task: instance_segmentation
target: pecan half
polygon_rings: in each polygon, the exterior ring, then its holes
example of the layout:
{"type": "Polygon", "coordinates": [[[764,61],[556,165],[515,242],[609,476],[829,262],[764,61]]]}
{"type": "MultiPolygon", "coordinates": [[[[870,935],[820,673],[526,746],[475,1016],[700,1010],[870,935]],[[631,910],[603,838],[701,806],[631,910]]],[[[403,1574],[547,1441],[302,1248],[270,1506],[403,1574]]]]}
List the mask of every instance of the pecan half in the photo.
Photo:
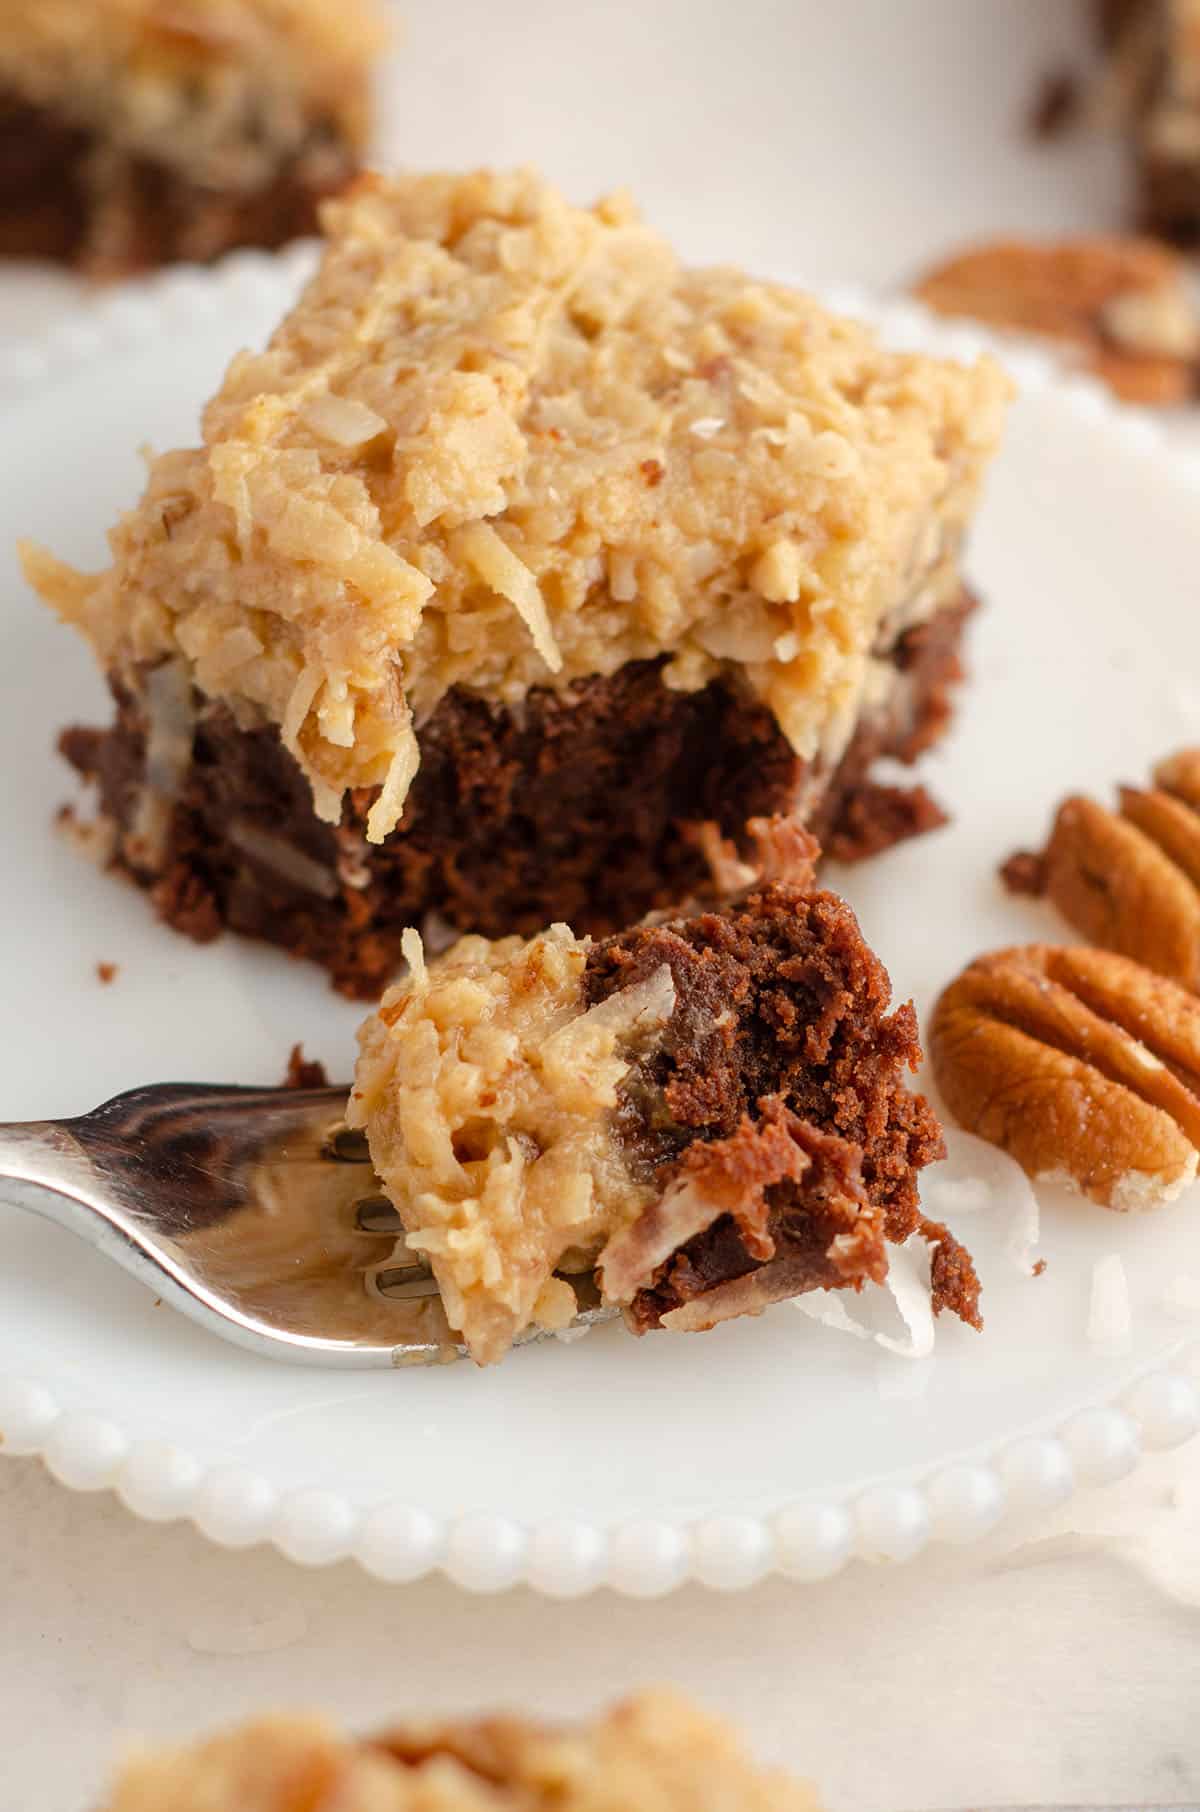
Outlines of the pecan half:
{"type": "Polygon", "coordinates": [[[1090,942],[1129,956],[1194,991],[1200,991],[1200,749],[1187,749],[1157,764],[1151,789],[1119,788],[1119,810],[1113,811],[1083,796],[1071,796],[1059,807],[1047,847],[1039,857],[1020,852],[1004,865],[1002,875],[1013,890],[1044,894],[1090,942]]]}
{"type": "Polygon", "coordinates": [[[1195,1178],[1200,1147],[1200,1003],[1178,986],[1107,950],[1034,946],[981,955],[945,990],[934,1011],[929,1039],[933,1067],[947,1106],[965,1128],[1008,1151],[1034,1179],[1065,1182],[1113,1210],[1147,1209],[1174,1198],[1195,1178]]]}
{"type": "Polygon", "coordinates": [[[940,313],[977,319],[993,326],[1046,337],[1060,343],[1124,399],[1151,405],[1184,401],[1195,392],[1200,371],[1200,316],[1188,292],[1183,260],[1152,240],[1123,237],[1090,237],[1048,243],[1014,240],[993,242],[965,252],[927,273],[915,287],[916,296],[940,313]]]}

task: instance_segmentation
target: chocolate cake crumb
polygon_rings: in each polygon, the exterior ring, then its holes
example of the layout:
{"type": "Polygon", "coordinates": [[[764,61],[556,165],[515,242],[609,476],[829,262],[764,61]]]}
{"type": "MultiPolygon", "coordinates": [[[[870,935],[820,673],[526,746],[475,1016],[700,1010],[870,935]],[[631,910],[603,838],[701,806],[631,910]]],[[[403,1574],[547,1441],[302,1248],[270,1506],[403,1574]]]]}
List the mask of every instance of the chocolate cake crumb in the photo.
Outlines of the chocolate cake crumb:
{"type": "Polygon", "coordinates": [[[162,919],[197,943],[206,943],[216,940],[222,929],[222,918],[217,898],[200,873],[177,862],[150,891],[156,909],[162,919]]]}
{"type": "MultiPolygon", "coordinates": [[[[777,1099],[760,1101],[758,1124],[745,1115],[731,1139],[691,1145],[683,1161],[684,1171],[697,1175],[713,1163],[734,1174],[753,1210],[733,1209],[707,1230],[687,1241],[667,1260],[653,1286],[637,1293],[627,1318],[639,1334],[660,1325],[669,1314],[744,1277],[759,1305],[819,1288],[861,1287],[863,1281],[883,1282],[888,1268],[883,1218],[871,1208],[862,1183],[859,1148],[849,1142],[799,1120],[777,1099]],[[795,1159],[788,1175],[776,1179],[769,1171],[766,1189],[755,1157],[764,1133],[783,1126],[795,1159]]],[[[716,1322],[703,1309],[687,1323],[692,1332],[716,1322]]]]}
{"type": "Polygon", "coordinates": [[[1082,95],[1081,81],[1077,71],[1068,67],[1045,72],[1040,82],[1027,115],[1027,132],[1036,141],[1047,142],[1061,135],[1074,125],[1079,115],[1082,95]]]}
{"type": "Polygon", "coordinates": [[[866,782],[847,796],[837,823],[826,844],[826,853],[834,860],[850,863],[875,856],[903,841],[941,827],[949,822],[949,816],[923,785],[900,787],[866,782]]]}
{"type": "Polygon", "coordinates": [[[977,1330],[983,1326],[979,1310],[980,1282],[970,1253],[949,1231],[946,1225],[922,1218],[918,1231],[931,1246],[931,1301],[935,1316],[948,1309],[977,1330]]]}
{"type": "Polygon", "coordinates": [[[319,1060],[305,1059],[302,1043],[298,1042],[291,1047],[283,1080],[281,1086],[286,1089],[297,1090],[321,1089],[330,1086],[325,1065],[319,1060]]]}

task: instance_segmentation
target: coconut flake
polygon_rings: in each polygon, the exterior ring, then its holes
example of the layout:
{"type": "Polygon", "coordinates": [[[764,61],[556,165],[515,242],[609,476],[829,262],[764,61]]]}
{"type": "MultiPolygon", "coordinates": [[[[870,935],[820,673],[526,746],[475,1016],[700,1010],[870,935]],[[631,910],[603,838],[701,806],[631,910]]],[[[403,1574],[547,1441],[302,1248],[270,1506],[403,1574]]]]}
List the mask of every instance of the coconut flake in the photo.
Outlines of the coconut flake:
{"type": "Polygon", "coordinates": [[[1013,1158],[989,1143],[955,1128],[946,1128],[947,1159],[927,1172],[921,1182],[922,1205],[929,1217],[952,1226],[958,1217],[987,1211],[1008,1216],[1005,1253],[1024,1277],[1034,1275],[1034,1254],[1040,1238],[1040,1208],[1038,1198],[1026,1174],[1013,1158]]]}
{"type": "Polygon", "coordinates": [[[360,401],[330,393],[324,393],[313,398],[304,409],[304,421],[318,436],[336,445],[349,449],[363,446],[386,430],[388,425],[384,418],[360,401]]]}
{"type": "MultiPolygon", "coordinates": [[[[729,1209],[726,1196],[710,1193],[687,1173],[671,1184],[654,1204],[628,1226],[619,1229],[606,1244],[596,1263],[605,1299],[626,1304],[666,1260],[686,1242],[706,1230],[729,1209]]],[[[678,1327],[693,1319],[683,1312],[694,1307],[690,1302],[664,1316],[664,1325],[678,1327]]]]}
{"type": "MultiPolygon", "coordinates": [[[[593,1068],[598,1053],[608,1054],[621,1042],[628,1043],[666,1022],[674,1011],[676,1000],[674,983],[669,967],[662,963],[649,977],[618,992],[570,1019],[545,1040],[541,1061],[545,1073],[564,1068],[584,1074],[593,1068]]],[[[554,926],[549,936],[561,931],[571,940],[567,927],[554,926]]]]}
{"type": "Polygon", "coordinates": [[[616,992],[590,1008],[566,1030],[573,1032],[582,1027],[604,1027],[619,1037],[628,1037],[638,1031],[650,1029],[666,1022],[673,1014],[676,1003],[676,990],[670,966],[663,962],[645,979],[616,992]]]}
{"type": "Polygon", "coordinates": [[[1111,1350],[1122,1350],[1128,1343],[1133,1329],[1126,1270],[1119,1254],[1109,1254],[1095,1262],[1092,1272],[1088,1317],[1086,1335],[1090,1345],[1111,1350]]]}
{"type": "Polygon", "coordinates": [[[922,1203],[932,1219],[947,1222],[965,1215],[976,1215],[994,1204],[994,1194],[988,1182],[982,1177],[949,1175],[944,1177],[934,1176],[927,1185],[923,1180],[921,1190],[922,1203]]]}
{"type": "Polygon", "coordinates": [[[343,796],[342,791],[311,772],[308,777],[312,794],[314,811],[317,817],[323,821],[336,825],[340,824],[343,796]]]}
{"type": "Polygon", "coordinates": [[[924,1359],[934,1351],[935,1331],[929,1270],[929,1248],[918,1238],[915,1249],[912,1241],[890,1253],[888,1274],[884,1286],[891,1296],[907,1331],[907,1339],[901,1339],[882,1333],[875,1333],[875,1340],[887,1350],[907,1359],[924,1359]]]}
{"type": "Polygon", "coordinates": [[[227,832],[229,841],[257,862],[295,887],[326,899],[336,898],[338,893],[337,877],[333,871],[284,839],[245,820],[233,820],[227,832]]]}
{"type": "MultiPolygon", "coordinates": [[[[795,1307],[808,1318],[834,1330],[877,1343],[886,1350],[906,1360],[927,1359],[934,1349],[935,1331],[929,1276],[928,1248],[918,1239],[890,1252],[888,1274],[883,1287],[891,1297],[905,1327],[907,1339],[872,1330],[849,1315],[840,1292],[813,1291],[792,1299],[795,1307]]],[[[866,1300],[879,1300],[879,1290],[868,1288],[866,1300]]]]}
{"type": "Polygon", "coordinates": [[[294,754],[297,749],[299,734],[315,699],[324,681],[324,677],[318,667],[310,663],[302,668],[293,686],[284,711],[280,729],[281,738],[285,746],[294,754]]]}
{"type": "Polygon", "coordinates": [[[720,432],[725,425],[724,418],[716,416],[695,418],[689,425],[689,432],[701,438],[709,438],[720,432]]]}
{"type": "Polygon", "coordinates": [[[844,1332],[856,1338],[867,1340],[873,1338],[871,1331],[848,1315],[840,1294],[822,1289],[805,1293],[792,1299],[794,1307],[812,1321],[839,1332],[844,1332]]]}
{"type": "Polygon", "coordinates": [[[406,927],[401,936],[401,952],[408,964],[413,984],[417,988],[426,988],[428,981],[428,974],[421,934],[413,927],[406,927]]]}
{"type": "Polygon", "coordinates": [[[406,713],[396,749],[380,792],[367,817],[366,836],[369,842],[380,843],[395,827],[401,817],[410,787],[419,767],[420,753],[410,716],[406,713]]]}
{"type": "Polygon", "coordinates": [[[1040,1206],[1037,1196],[1022,1174],[1024,1185],[1013,1205],[1013,1216],[1005,1242],[1005,1251],[1022,1275],[1030,1277],[1035,1276],[1036,1262],[1034,1255],[1040,1239],[1040,1206]]]}
{"type": "Polygon", "coordinates": [[[485,584],[512,603],[528,629],[535,648],[552,672],[562,668],[562,657],[554,638],[546,608],[535,576],[495,530],[487,522],[477,521],[466,525],[459,533],[459,546],[465,558],[485,584]]]}

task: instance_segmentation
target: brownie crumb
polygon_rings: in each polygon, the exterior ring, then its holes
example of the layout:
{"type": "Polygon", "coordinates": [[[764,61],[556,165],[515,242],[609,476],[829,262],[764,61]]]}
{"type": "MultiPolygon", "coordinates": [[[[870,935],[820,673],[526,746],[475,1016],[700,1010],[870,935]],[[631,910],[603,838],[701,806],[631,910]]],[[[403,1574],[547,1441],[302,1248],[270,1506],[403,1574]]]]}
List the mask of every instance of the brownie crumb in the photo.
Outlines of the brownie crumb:
{"type": "Polygon", "coordinates": [[[923,785],[900,787],[868,782],[856,788],[845,800],[838,820],[825,846],[827,855],[837,861],[851,863],[877,855],[898,843],[941,827],[949,821],[948,815],[923,785]]]}
{"type": "Polygon", "coordinates": [[[918,1230],[931,1247],[931,1298],[934,1315],[948,1310],[972,1327],[980,1330],[983,1324],[979,1309],[981,1285],[971,1255],[943,1224],[923,1218],[918,1230]]]}
{"type": "Polygon", "coordinates": [[[197,943],[215,942],[224,927],[218,900],[200,872],[179,861],[175,863],[151,889],[151,898],[160,917],[197,943]]]}
{"type": "Polygon", "coordinates": [[[330,1086],[324,1063],[319,1060],[305,1059],[302,1042],[292,1045],[281,1087],[297,1090],[318,1089],[330,1086]]]}
{"type": "Polygon", "coordinates": [[[1026,124],[1028,135],[1036,141],[1047,142],[1062,135],[1077,122],[1080,111],[1082,92],[1079,76],[1075,70],[1061,68],[1046,72],[1040,82],[1028,111],[1026,124]]]}
{"type": "Polygon", "coordinates": [[[1000,875],[1004,884],[1011,893],[1039,898],[1045,890],[1044,860],[1035,852],[1017,851],[1000,866],[1000,875]]]}
{"type": "Polygon", "coordinates": [[[95,974],[102,985],[109,985],[115,980],[119,972],[119,965],[109,961],[101,961],[95,964],[95,974]]]}

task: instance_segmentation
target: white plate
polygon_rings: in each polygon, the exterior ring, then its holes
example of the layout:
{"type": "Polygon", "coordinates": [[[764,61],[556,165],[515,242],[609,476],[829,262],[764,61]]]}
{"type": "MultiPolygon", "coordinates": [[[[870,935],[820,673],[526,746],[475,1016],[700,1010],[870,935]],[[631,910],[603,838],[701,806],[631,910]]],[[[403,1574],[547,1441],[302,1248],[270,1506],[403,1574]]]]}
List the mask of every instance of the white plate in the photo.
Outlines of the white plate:
{"type": "MultiPolygon", "coordinates": [[[[1196,1332],[1163,1313],[1163,1288],[1176,1271],[1200,1273],[1197,1191],[1149,1219],[1121,1219],[1064,1197],[1044,1202],[1041,1278],[1024,1278],[1006,1254],[1007,1204],[959,1220],[984,1277],[987,1333],[942,1325],[934,1359],[914,1365],[810,1322],[789,1305],[699,1339],[656,1335],[636,1343],[616,1328],[515,1354],[498,1369],[317,1375],[255,1359],[205,1336],[58,1229],[0,1211],[0,1437],[7,1452],[39,1452],[67,1485],[114,1489],[144,1517],[189,1516],[218,1542],[266,1540],[312,1564],[351,1554],[383,1578],[413,1578],[435,1566],[481,1590],[521,1581],[564,1595],[606,1582],[628,1592],[662,1592],[690,1577],[737,1588],[776,1568],[801,1578],[830,1574],[851,1554],[902,1560],[932,1539],[971,1540],[998,1519],[1130,1469],[1142,1444],[1167,1445],[1194,1431],[1200,1408],[1184,1355],[1196,1332]],[[1123,1351],[1099,1350],[1085,1339],[1092,1266],[1109,1252],[1124,1258],[1134,1322],[1123,1351]]],[[[971,638],[972,683],[955,733],[926,767],[954,816],[949,828],[839,876],[896,983],[923,1011],[959,964],[987,946],[1064,933],[1047,911],[1006,898],[994,876],[999,857],[1039,837],[1060,794],[1135,777],[1199,726],[1200,618],[1195,607],[1200,466],[1168,451],[1153,423],[1114,408],[1090,382],[1060,380],[1038,353],[1010,356],[1023,389],[972,545],[971,572],[989,602],[971,638]]],[[[52,833],[53,806],[72,790],[51,745],[61,724],[106,720],[106,696],[85,649],[31,600],[5,550],[0,725],[5,936],[0,1004],[0,1102],[8,1119],[82,1111],[123,1087],[154,1079],[278,1080],[292,1042],[347,1075],[358,1011],[334,997],[318,971],[232,938],[200,949],[155,924],[141,895],[92,870],[52,833]],[[98,961],[120,965],[111,987],[96,980],[98,961]]],[[[214,274],[181,273],[109,302],[39,346],[0,359],[0,548],[28,533],[81,564],[101,563],[105,529],[139,488],[138,445],[185,442],[228,354],[264,335],[297,283],[308,256],[235,258],[214,274]]],[[[980,337],[853,296],[837,299],[878,316],[897,340],[970,354],[980,337]]],[[[972,1143],[955,1146],[959,1174],[972,1174],[972,1143]]]]}

